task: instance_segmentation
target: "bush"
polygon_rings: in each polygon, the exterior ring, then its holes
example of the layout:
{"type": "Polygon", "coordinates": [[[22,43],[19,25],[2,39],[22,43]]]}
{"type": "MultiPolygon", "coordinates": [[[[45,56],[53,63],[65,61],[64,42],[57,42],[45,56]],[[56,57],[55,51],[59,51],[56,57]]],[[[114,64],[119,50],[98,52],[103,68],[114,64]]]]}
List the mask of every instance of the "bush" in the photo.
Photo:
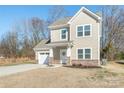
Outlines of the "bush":
{"type": "Polygon", "coordinates": [[[72,66],[77,66],[74,64],[72,64],[72,66]]]}
{"type": "Polygon", "coordinates": [[[120,52],[115,55],[115,59],[120,60],[124,60],[124,52],[120,52]]]}
{"type": "Polygon", "coordinates": [[[83,65],[74,63],[73,62],[72,66],[81,67],[83,65]]]}

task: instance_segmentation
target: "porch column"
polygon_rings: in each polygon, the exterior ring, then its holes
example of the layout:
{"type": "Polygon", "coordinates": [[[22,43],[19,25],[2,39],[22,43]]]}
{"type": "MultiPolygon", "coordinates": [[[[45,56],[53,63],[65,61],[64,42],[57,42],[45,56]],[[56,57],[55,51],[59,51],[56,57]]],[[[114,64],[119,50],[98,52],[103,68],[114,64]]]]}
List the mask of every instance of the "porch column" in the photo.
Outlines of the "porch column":
{"type": "Polygon", "coordinates": [[[49,59],[49,63],[52,64],[53,62],[53,49],[51,47],[49,51],[50,51],[49,59]]]}
{"type": "Polygon", "coordinates": [[[71,59],[70,61],[71,53],[71,47],[68,47],[67,50],[67,57],[68,63],[72,64],[71,63],[71,59]]]}

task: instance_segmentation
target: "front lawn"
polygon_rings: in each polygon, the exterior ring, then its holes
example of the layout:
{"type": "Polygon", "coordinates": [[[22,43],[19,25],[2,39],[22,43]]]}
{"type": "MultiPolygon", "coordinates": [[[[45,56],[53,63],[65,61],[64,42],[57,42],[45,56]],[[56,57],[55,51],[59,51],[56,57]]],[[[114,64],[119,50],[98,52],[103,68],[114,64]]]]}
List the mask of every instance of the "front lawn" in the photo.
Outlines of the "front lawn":
{"type": "Polygon", "coordinates": [[[19,59],[12,58],[9,58],[5,59],[0,59],[0,66],[10,66],[22,64],[36,64],[35,60],[33,60],[25,58],[17,58],[19,59]]]}
{"type": "Polygon", "coordinates": [[[52,87],[59,88],[57,87],[62,88],[60,87],[66,88],[79,87],[77,88],[90,87],[124,87],[124,68],[120,67],[120,68],[118,64],[117,68],[115,64],[109,64],[105,67],[101,68],[73,68],[67,67],[49,68],[45,68],[37,69],[25,72],[12,75],[3,77],[0,77],[0,87],[28,87],[28,88],[32,87],[36,88],[35,87],[41,88],[43,87],[47,87],[54,88],[52,87]],[[115,70],[118,69],[119,67],[120,70],[115,70]],[[114,66],[114,70],[113,68],[114,66]]]}

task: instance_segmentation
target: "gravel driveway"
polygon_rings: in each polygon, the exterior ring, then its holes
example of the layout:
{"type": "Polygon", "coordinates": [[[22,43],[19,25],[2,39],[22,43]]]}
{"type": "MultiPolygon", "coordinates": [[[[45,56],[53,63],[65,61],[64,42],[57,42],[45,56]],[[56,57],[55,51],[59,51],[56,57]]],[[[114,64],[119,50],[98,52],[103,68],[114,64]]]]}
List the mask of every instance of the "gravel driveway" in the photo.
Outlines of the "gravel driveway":
{"type": "Polygon", "coordinates": [[[22,65],[8,66],[4,66],[0,67],[0,76],[4,76],[14,74],[20,72],[22,72],[34,69],[43,68],[51,68],[58,67],[61,65],[56,65],[53,67],[48,67],[47,65],[33,64],[20,64],[22,65]]]}

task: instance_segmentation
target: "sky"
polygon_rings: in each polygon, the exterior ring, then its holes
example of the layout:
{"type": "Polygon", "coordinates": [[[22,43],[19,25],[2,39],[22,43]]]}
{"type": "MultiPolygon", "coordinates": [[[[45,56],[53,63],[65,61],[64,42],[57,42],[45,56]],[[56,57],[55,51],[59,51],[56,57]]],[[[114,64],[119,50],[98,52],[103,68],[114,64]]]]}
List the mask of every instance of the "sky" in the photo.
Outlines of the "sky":
{"type": "MultiPolygon", "coordinates": [[[[49,11],[51,7],[54,7],[51,5],[19,5],[21,6],[17,5],[16,6],[14,5],[0,5],[0,37],[6,32],[10,30],[12,27],[14,25],[22,20],[29,18],[36,17],[38,17],[45,20],[48,18],[48,11],[49,11]]],[[[67,16],[72,16],[82,7],[84,6],[82,5],[67,5],[69,6],[64,6],[65,10],[68,12],[67,16]]],[[[87,6],[85,5],[84,7],[88,8],[90,11],[95,12],[99,11],[101,10],[101,6],[96,5],[95,7],[95,5],[87,6]]]]}

